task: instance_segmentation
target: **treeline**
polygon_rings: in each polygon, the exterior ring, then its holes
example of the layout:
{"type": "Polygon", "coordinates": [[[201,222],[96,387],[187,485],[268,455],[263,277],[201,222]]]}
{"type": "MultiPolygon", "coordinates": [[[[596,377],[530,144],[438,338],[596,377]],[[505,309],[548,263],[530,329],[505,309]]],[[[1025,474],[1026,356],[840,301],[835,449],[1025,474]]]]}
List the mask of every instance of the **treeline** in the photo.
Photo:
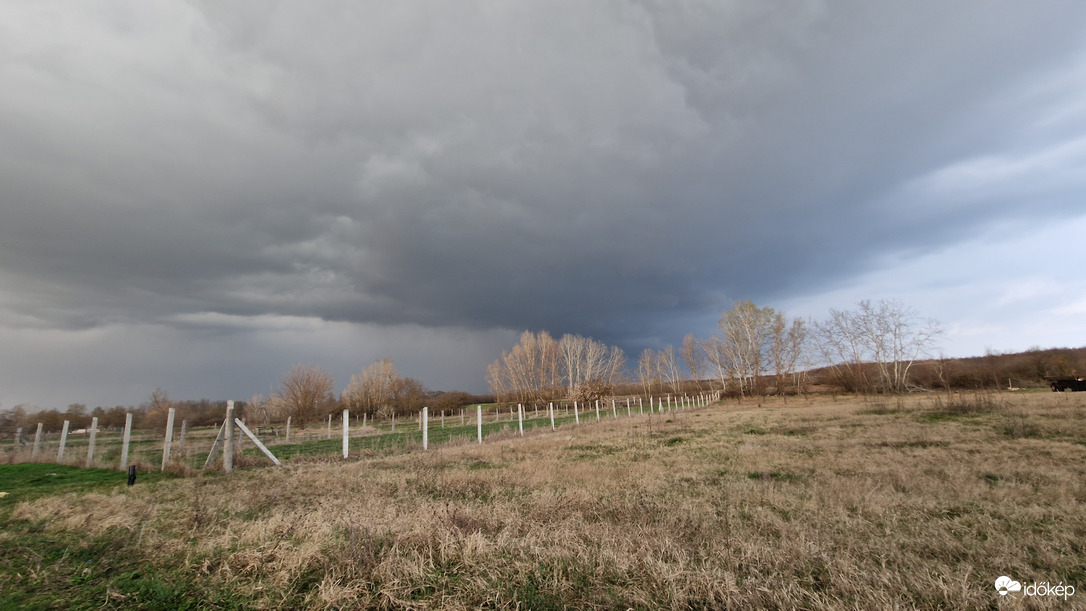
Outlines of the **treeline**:
{"type": "MultiPolygon", "coordinates": [[[[205,426],[220,423],[225,416],[226,401],[213,401],[206,399],[173,401],[161,389],[155,389],[148,401],[136,406],[96,407],[90,410],[83,404],[71,404],[63,411],[55,409],[31,411],[24,405],[18,405],[12,408],[0,410],[0,433],[7,435],[23,427],[24,433],[42,423],[44,432],[54,432],[62,429],[64,421],[69,421],[69,431],[75,432],[90,427],[93,420],[97,416],[99,430],[119,430],[124,427],[127,414],[132,414],[134,428],[160,428],[165,425],[168,409],[175,408],[178,421],[187,420],[190,426],[205,426]]],[[[245,402],[234,402],[240,413],[244,413],[245,402]]]]}
{"type": "Polygon", "coordinates": [[[591,400],[615,394],[690,394],[712,389],[736,398],[816,392],[836,392],[870,394],[900,393],[939,389],[973,389],[1044,386],[1046,376],[1066,376],[1086,371],[1086,349],[1036,349],[1013,355],[989,353],[982,357],[955,359],[937,358],[940,324],[896,300],[864,301],[849,309],[832,309],[825,320],[794,318],[772,308],[758,306],[749,301],[737,301],[721,315],[716,330],[706,338],[688,334],[678,349],[670,345],[662,349],[644,349],[634,370],[623,366],[627,359],[620,349],[586,337],[564,335],[557,341],[546,331],[523,333],[518,343],[489,366],[487,380],[492,392],[502,401],[537,403],[553,400],[591,400]]]}
{"type": "MultiPolygon", "coordinates": [[[[426,405],[437,414],[444,410],[451,413],[467,405],[493,402],[493,396],[472,394],[461,391],[429,391],[416,379],[400,375],[389,357],[376,361],[351,378],[349,386],[337,397],[334,393],[334,380],[331,375],[313,365],[296,365],[283,379],[278,389],[269,398],[258,394],[247,401],[235,401],[235,416],[257,425],[284,423],[289,417],[293,425],[303,427],[349,409],[353,415],[373,418],[412,417],[426,405]]],[[[193,400],[173,400],[165,391],[155,388],[147,401],[138,406],[97,407],[90,411],[84,404],[73,404],[63,411],[51,409],[37,411],[22,405],[0,411],[0,433],[7,437],[21,427],[25,433],[40,422],[46,432],[58,432],[68,420],[70,432],[90,427],[93,417],[98,417],[99,430],[115,430],[123,428],[127,414],[132,413],[134,429],[160,429],[165,425],[169,410],[174,408],[177,423],[187,419],[189,426],[207,426],[220,424],[225,417],[227,401],[193,400]]]]}

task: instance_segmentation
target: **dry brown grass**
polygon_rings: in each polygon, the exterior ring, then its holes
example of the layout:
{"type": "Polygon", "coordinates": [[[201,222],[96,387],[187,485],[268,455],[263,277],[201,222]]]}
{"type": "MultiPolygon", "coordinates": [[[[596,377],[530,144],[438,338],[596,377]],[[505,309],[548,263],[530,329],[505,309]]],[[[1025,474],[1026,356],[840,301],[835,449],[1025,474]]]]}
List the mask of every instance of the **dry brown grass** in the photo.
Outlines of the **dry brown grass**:
{"type": "Polygon", "coordinates": [[[825,609],[1082,607],[1086,592],[1069,600],[1000,598],[992,587],[996,576],[1009,575],[1023,583],[1062,582],[1086,589],[1086,395],[1032,393],[981,398],[961,397],[962,409],[945,396],[868,401],[846,400],[715,407],[697,412],[587,424],[533,435],[346,462],[316,461],[157,484],[107,495],[53,497],[19,505],[12,519],[42,522],[44,529],[133,538],[149,562],[228,587],[258,607],[361,608],[790,608],[825,609]]]}

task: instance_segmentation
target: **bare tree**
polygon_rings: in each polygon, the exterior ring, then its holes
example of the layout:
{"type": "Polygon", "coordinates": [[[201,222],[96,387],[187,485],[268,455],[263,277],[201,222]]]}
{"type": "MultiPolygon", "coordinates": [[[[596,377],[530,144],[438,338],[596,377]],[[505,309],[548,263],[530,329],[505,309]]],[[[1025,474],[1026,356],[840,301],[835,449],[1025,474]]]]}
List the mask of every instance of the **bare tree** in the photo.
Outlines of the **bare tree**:
{"type": "Polygon", "coordinates": [[[701,341],[700,341],[692,334],[687,334],[683,339],[683,344],[680,352],[681,356],[687,367],[699,391],[701,390],[701,378],[704,374],[703,367],[705,355],[705,351],[701,341]]]}
{"type": "Polygon", "coordinates": [[[727,381],[731,376],[734,369],[731,361],[730,352],[727,348],[727,341],[724,337],[714,334],[705,340],[702,344],[706,358],[710,364],[720,383],[720,388],[723,393],[727,390],[727,381]]]}
{"type": "Polygon", "coordinates": [[[774,368],[776,394],[784,395],[786,391],[786,383],[791,377],[792,387],[798,386],[795,379],[795,365],[804,352],[807,340],[807,330],[805,322],[800,319],[791,320],[791,325],[783,313],[777,312],[773,317],[771,326],[772,332],[772,337],[769,356],[774,368]]]}
{"type": "Polygon", "coordinates": [[[304,426],[322,414],[335,401],[332,395],[333,387],[333,377],[313,365],[295,365],[284,378],[278,394],[286,406],[289,413],[300,426],[304,426]]]}
{"type": "Polygon", "coordinates": [[[617,382],[625,366],[625,356],[620,349],[589,338],[566,334],[557,342],[545,331],[537,333],[525,331],[516,345],[488,367],[487,379],[492,392],[501,399],[531,403],[559,396],[563,393],[568,397],[605,392],[617,382]]]}
{"type": "Polygon", "coordinates": [[[681,390],[681,381],[682,375],[678,363],[674,346],[668,345],[665,349],[658,352],[657,357],[659,371],[673,394],[680,394],[681,390]]]}
{"type": "Polygon", "coordinates": [[[644,394],[649,395],[653,394],[660,383],[660,373],[655,351],[650,348],[645,348],[641,354],[639,360],[638,377],[643,389],[644,394]]]}
{"type": "Polygon", "coordinates": [[[816,325],[819,349],[827,365],[837,378],[843,389],[864,392],[906,392],[909,387],[908,377],[913,364],[934,347],[935,338],[941,333],[938,323],[931,319],[921,319],[916,311],[895,300],[883,300],[874,305],[865,299],[858,304],[858,309],[853,311],[830,310],[830,319],[816,325]],[[873,376],[866,375],[869,369],[873,370],[873,376]]]}
{"type": "Polygon", "coordinates": [[[762,376],[771,360],[767,353],[772,337],[772,325],[776,314],[772,308],[759,308],[749,301],[735,302],[732,309],[724,312],[719,322],[719,326],[723,339],[722,348],[727,352],[740,384],[740,397],[743,397],[744,387],[751,393],[756,391],[765,392],[762,376]]]}

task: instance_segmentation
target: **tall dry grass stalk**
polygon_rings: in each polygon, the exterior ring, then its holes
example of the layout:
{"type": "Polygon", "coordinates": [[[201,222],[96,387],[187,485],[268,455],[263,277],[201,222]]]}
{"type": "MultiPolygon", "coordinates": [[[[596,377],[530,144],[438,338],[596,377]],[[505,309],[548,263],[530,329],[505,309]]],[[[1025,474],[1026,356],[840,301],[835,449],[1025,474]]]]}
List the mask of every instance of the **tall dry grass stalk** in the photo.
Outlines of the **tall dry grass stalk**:
{"type": "Polygon", "coordinates": [[[995,409],[950,409],[927,398],[894,400],[884,409],[869,402],[844,400],[724,407],[647,419],[619,420],[507,439],[348,462],[317,461],[176,481],[104,495],[54,497],[18,506],[12,519],[42,522],[44,529],[132,540],[150,562],[230,588],[261,608],[666,608],[943,609],[1082,605],[1086,598],[1070,602],[999,598],[992,584],[998,576],[1086,586],[1086,396],[1037,394],[999,397],[995,409]]]}

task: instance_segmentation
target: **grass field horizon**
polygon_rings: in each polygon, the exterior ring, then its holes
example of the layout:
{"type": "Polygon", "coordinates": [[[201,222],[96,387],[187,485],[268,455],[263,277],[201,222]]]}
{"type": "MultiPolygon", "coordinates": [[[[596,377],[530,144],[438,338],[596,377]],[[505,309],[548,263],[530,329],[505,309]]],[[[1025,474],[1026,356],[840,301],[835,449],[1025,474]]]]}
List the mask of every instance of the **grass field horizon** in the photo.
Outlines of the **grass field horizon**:
{"type": "Polygon", "coordinates": [[[231,474],[153,478],[126,489],[122,479],[67,490],[63,487],[0,499],[0,607],[85,608],[657,608],[1078,608],[1084,599],[997,594],[994,581],[1005,574],[1020,582],[1086,586],[1086,393],[1000,393],[866,398],[819,397],[721,404],[689,412],[562,424],[557,432],[539,429],[524,437],[496,434],[482,444],[454,441],[423,451],[361,453],[360,457],[299,456],[281,468],[248,467],[231,474]]]}

